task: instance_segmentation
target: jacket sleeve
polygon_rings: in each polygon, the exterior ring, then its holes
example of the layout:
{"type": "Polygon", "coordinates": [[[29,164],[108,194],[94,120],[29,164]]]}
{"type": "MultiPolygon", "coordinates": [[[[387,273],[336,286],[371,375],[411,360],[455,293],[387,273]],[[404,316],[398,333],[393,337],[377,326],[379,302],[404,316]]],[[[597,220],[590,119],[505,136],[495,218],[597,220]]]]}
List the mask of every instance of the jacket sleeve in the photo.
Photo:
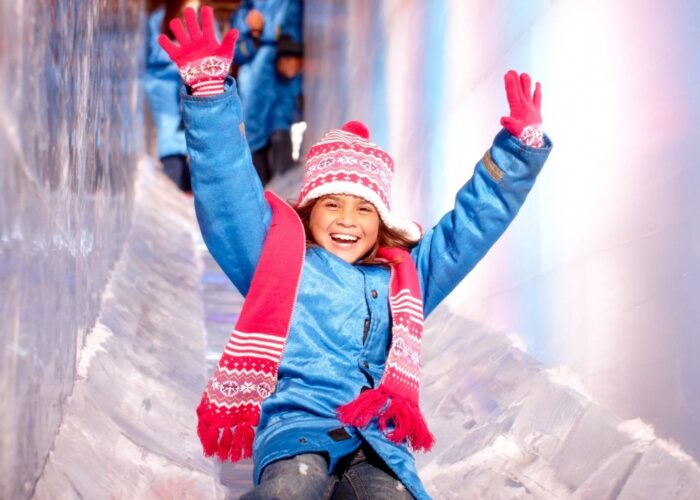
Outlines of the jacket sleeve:
{"type": "Polygon", "coordinates": [[[234,60],[237,65],[249,64],[254,58],[257,53],[260,43],[251,36],[249,31],[241,31],[235,46],[235,51],[234,60]]]}
{"type": "Polygon", "coordinates": [[[473,176],[457,193],[454,209],[443,216],[439,223],[427,232],[419,243],[411,252],[418,270],[424,304],[424,313],[427,317],[476,265],[503,233],[518,212],[534,184],[535,180],[551,150],[552,144],[547,136],[543,148],[535,148],[524,145],[504,129],[496,137],[492,146],[477,164],[473,176]]]}
{"type": "Polygon", "coordinates": [[[271,218],[271,210],[264,198],[262,185],[253,166],[247,142],[234,80],[229,77],[226,82],[224,94],[208,97],[196,97],[188,95],[182,90],[184,117],[197,219],[205,242],[210,252],[222,269],[241,293],[246,295],[260,256],[271,218]]]}

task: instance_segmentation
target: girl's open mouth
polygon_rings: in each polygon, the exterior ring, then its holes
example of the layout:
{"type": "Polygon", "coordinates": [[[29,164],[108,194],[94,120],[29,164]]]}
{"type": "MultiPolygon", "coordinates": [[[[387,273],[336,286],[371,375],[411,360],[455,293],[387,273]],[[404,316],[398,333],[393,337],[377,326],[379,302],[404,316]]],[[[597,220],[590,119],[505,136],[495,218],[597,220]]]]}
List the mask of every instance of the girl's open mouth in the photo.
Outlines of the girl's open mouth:
{"type": "Polygon", "coordinates": [[[353,235],[341,233],[331,233],[330,236],[333,241],[340,244],[349,245],[356,243],[359,239],[359,237],[353,235]]]}

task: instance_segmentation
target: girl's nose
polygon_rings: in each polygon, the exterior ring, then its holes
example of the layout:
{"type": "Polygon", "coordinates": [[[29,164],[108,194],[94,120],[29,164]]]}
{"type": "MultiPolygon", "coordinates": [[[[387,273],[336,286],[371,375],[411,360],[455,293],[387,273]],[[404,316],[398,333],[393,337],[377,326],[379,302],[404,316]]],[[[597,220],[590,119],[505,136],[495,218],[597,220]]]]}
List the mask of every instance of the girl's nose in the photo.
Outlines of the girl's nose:
{"type": "Polygon", "coordinates": [[[354,215],[352,210],[342,210],[338,218],[338,224],[345,226],[351,226],[355,225],[354,215]]]}

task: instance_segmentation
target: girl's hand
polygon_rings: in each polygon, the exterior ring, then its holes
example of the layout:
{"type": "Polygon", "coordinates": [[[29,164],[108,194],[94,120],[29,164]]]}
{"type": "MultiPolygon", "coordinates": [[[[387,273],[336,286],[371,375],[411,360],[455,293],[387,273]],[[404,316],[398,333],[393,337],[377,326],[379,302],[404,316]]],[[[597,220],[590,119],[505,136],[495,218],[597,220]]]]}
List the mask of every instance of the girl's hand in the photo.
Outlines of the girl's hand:
{"type": "Polygon", "coordinates": [[[233,55],[238,32],[234,29],[228,31],[219,45],[215,35],[213,8],[204,6],[201,10],[201,30],[197,18],[196,11],[192,8],[187,8],[184,12],[184,16],[187,30],[180,19],[173,19],[169,25],[177,41],[177,46],[162,33],[158,39],[159,43],[178,67],[181,76],[184,82],[193,89],[193,95],[211,95],[223,92],[224,88],[224,82],[233,59],[233,55]]]}
{"type": "Polygon", "coordinates": [[[514,136],[529,145],[537,147],[542,146],[541,117],[541,87],[539,82],[536,83],[534,94],[531,94],[531,79],[527,73],[518,74],[515,70],[511,70],[504,75],[506,93],[510,109],[510,116],[501,118],[501,124],[514,136]]]}

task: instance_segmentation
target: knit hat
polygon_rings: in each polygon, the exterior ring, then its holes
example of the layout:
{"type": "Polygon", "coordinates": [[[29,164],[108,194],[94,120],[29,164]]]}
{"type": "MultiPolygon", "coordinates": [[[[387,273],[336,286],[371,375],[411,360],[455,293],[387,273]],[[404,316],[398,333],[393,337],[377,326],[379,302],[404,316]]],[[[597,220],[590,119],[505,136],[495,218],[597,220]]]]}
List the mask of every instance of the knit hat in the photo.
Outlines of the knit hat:
{"type": "Polygon", "coordinates": [[[332,129],[316,144],[309,150],[297,206],[301,207],[313,200],[329,194],[342,194],[358,196],[372,203],[377,210],[381,219],[386,226],[399,232],[413,242],[421,238],[421,228],[414,222],[393,216],[390,209],[391,183],[394,171],[393,159],[377,145],[369,141],[369,131],[363,123],[356,121],[349,121],[340,129],[332,129]]]}
{"type": "Polygon", "coordinates": [[[303,46],[300,42],[295,41],[293,37],[287,34],[282,34],[277,41],[276,58],[287,57],[294,57],[303,58],[303,46]]]}

